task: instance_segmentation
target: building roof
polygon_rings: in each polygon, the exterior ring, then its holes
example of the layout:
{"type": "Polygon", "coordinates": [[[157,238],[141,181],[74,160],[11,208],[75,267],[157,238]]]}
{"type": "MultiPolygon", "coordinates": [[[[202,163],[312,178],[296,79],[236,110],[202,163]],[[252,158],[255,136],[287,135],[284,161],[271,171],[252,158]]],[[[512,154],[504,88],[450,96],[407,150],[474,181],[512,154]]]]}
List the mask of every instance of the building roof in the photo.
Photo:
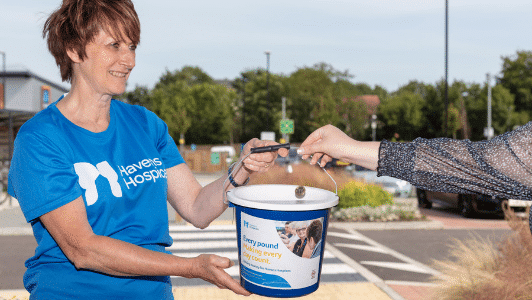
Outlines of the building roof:
{"type": "Polygon", "coordinates": [[[361,95],[363,96],[358,96],[353,100],[357,101],[361,100],[365,102],[367,107],[368,113],[369,114],[371,115],[376,114],[378,105],[380,104],[380,100],[378,96],[376,95],[361,95]]]}
{"type": "Polygon", "coordinates": [[[9,78],[34,78],[40,81],[61,91],[65,93],[69,91],[69,89],[61,85],[55,83],[37,75],[29,71],[8,71],[4,72],[0,72],[0,78],[4,77],[9,78]]]}

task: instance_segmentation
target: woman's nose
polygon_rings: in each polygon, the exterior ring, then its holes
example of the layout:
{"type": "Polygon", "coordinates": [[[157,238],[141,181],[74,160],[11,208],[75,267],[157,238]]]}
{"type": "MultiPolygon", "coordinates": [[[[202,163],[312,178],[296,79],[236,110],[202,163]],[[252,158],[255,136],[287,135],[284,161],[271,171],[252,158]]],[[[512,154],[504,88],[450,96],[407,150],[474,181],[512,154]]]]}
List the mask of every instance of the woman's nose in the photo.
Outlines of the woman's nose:
{"type": "Polygon", "coordinates": [[[126,49],[128,50],[125,50],[122,56],[122,63],[128,70],[132,70],[135,66],[135,52],[130,50],[131,49],[126,49]]]}

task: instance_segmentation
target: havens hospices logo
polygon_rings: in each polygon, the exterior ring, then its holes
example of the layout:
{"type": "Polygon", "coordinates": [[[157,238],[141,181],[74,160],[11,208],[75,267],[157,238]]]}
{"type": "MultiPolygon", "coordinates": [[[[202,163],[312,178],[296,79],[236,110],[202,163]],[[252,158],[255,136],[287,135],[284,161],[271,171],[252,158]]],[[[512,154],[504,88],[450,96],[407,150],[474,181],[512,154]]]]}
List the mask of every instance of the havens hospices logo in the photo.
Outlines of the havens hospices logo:
{"type": "MultiPolygon", "coordinates": [[[[97,202],[98,198],[98,193],[96,185],[96,179],[101,175],[108,180],[113,196],[118,197],[122,197],[122,188],[120,183],[118,174],[110,165],[107,161],[99,162],[96,166],[89,163],[83,162],[75,163],[74,166],[75,171],[79,178],[79,184],[85,191],[85,198],[89,206],[97,202]]],[[[123,181],[127,189],[131,189],[148,182],[155,182],[160,178],[167,178],[166,170],[157,168],[163,164],[158,157],[153,159],[143,159],[137,163],[126,166],[117,166],[123,181]]]]}

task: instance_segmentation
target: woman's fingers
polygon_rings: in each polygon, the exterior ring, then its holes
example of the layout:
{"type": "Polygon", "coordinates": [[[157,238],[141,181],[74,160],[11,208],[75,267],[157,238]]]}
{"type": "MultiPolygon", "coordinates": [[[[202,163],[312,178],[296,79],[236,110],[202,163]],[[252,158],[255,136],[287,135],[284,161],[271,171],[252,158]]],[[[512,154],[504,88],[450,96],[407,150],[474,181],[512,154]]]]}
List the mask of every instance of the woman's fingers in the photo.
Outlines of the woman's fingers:
{"type": "Polygon", "coordinates": [[[227,258],[214,255],[208,255],[208,263],[206,267],[208,276],[206,280],[214,284],[220,288],[224,289],[228,289],[232,291],[237,294],[247,296],[251,295],[251,293],[243,288],[238,281],[235,280],[227,273],[223,270],[233,266],[234,264],[231,260],[227,258]]]}

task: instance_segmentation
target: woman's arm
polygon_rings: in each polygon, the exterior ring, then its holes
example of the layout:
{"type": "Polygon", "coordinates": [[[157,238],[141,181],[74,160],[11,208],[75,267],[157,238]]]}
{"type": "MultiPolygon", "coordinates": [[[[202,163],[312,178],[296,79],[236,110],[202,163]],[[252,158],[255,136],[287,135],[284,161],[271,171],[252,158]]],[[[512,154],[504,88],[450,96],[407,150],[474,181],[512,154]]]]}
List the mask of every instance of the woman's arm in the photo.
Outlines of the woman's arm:
{"type": "MultiPolygon", "coordinates": [[[[205,228],[215,219],[224,212],[227,207],[223,202],[223,197],[225,193],[233,187],[225,175],[213,182],[203,187],[199,184],[186,164],[181,164],[167,169],[168,195],[168,201],[184,220],[199,228],[205,228]]],[[[233,176],[236,183],[241,184],[245,182],[252,172],[264,172],[273,166],[275,158],[277,157],[277,152],[266,152],[264,153],[255,153],[248,156],[238,168],[234,170],[233,176]]],[[[256,138],[247,143],[240,158],[244,158],[251,148],[277,144],[277,143],[269,141],[261,141],[256,138]]],[[[279,149],[278,152],[281,156],[285,156],[289,153],[287,149],[279,149]]]]}
{"type": "Polygon", "coordinates": [[[379,176],[389,176],[405,180],[422,189],[453,193],[477,193],[507,198],[532,200],[532,122],[511,132],[508,132],[489,141],[473,142],[466,140],[455,140],[446,138],[426,139],[419,138],[409,143],[377,142],[361,142],[351,139],[336,127],[328,125],[316,130],[304,141],[299,149],[304,158],[312,157],[311,163],[315,163],[322,156],[321,165],[335,157],[345,162],[353,163],[377,171],[379,176]]]}
{"type": "Polygon", "coordinates": [[[251,294],[243,288],[223,270],[231,266],[232,262],[228,259],[213,255],[203,255],[193,258],[184,258],[164,253],[148,250],[132,244],[108,237],[94,234],[86,216],[84,200],[80,197],[75,200],[40,217],[41,221],[69,260],[74,264],[77,269],[86,269],[118,276],[180,276],[188,278],[200,278],[223,288],[227,288],[242,296],[251,294]]]}

